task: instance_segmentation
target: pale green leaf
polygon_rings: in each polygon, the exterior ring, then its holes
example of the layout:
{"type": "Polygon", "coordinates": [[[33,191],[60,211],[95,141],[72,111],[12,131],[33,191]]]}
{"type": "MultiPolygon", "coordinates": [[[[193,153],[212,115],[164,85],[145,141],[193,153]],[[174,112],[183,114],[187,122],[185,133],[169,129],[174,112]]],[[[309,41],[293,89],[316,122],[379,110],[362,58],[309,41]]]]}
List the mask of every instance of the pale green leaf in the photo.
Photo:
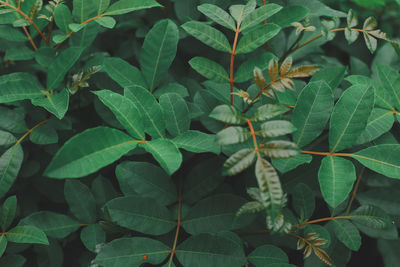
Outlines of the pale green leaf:
{"type": "Polygon", "coordinates": [[[110,0],[92,0],[92,4],[95,9],[96,11],[97,9],[97,15],[101,14],[108,8],[110,4],[110,0]]]}
{"type": "Polygon", "coordinates": [[[235,107],[227,105],[222,105],[215,107],[208,117],[230,124],[242,124],[246,122],[245,118],[241,115],[241,114],[235,107]]]}
{"type": "Polygon", "coordinates": [[[234,5],[230,6],[229,10],[231,14],[232,17],[236,20],[237,24],[241,24],[244,18],[252,12],[253,12],[256,7],[256,1],[254,0],[249,0],[247,4],[245,5],[234,5]]]}
{"type": "Polygon", "coordinates": [[[392,221],[390,217],[382,210],[381,209],[371,205],[363,205],[358,208],[350,214],[350,219],[355,222],[368,227],[376,229],[383,229],[388,228],[391,224],[392,226],[392,221]]]}
{"type": "Polygon", "coordinates": [[[275,158],[271,160],[273,165],[279,172],[284,173],[285,173],[294,169],[301,165],[312,162],[312,157],[311,155],[303,154],[297,154],[299,155],[292,157],[288,158],[284,158],[278,159],[280,158],[275,158]]]}
{"type": "Polygon", "coordinates": [[[253,118],[255,122],[260,122],[273,118],[286,112],[290,109],[284,105],[278,104],[267,104],[259,107],[256,112],[253,118]]]}
{"type": "Polygon", "coordinates": [[[261,152],[265,155],[270,158],[287,158],[296,156],[299,152],[297,145],[289,141],[278,140],[274,140],[274,141],[267,142],[266,144],[261,147],[261,152]]]}
{"type": "Polygon", "coordinates": [[[266,122],[261,125],[260,135],[265,138],[271,138],[289,134],[294,132],[296,129],[293,125],[293,124],[287,121],[281,120],[273,120],[275,121],[270,121],[266,122]]]}
{"type": "Polygon", "coordinates": [[[236,53],[238,54],[249,53],[253,51],[259,47],[278,34],[281,28],[278,25],[270,23],[267,23],[262,25],[251,31],[245,34],[240,40],[236,49],[236,53]]]}
{"type": "Polygon", "coordinates": [[[114,18],[106,16],[101,17],[97,18],[94,21],[100,25],[104,27],[109,29],[113,29],[114,28],[116,24],[116,20],[114,18]]]}
{"type": "Polygon", "coordinates": [[[219,7],[215,5],[209,4],[203,4],[199,6],[198,5],[197,9],[206,16],[217,23],[225,27],[234,31],[236,30],[236,27],[235,22],[231,16],[225,11],[219,7]]]}
{"type": "Polygon", "coordinates": [[[382,84],[382,90],[386,92],[389,96],[388,98],[389,102],[389,104],[393,105],[398,111],[400,108],[400,93],[398,89],[400,85],[400,76],[397,70],[386,65],[379,65],[377,68],[377,72],[380,80],[382,84]]]}
{"type": "Polygon", "coordinates": [[[194,57],[196,58],[192,58],[189,62],[190,66],[200,74],[208,79],[212,80],[216,82],[225,82],[229,81],[228,73],[226,71],[221,65],[213,61],[203,57],[194,57]]]}
{"type": "Polygon", "coordinates": [[[224,174],[225,174],[230,176],[235,175],[241,172],[247,168],[254,162],[256,154],[254,150],[246,149],[242,149],[230,156],[226,162],[224,164],[224,169],[225,167],[224,174]]]}
{"type": "Polygon", "coordinates": [[[365,43],[367,47],[370,51],[372,55],[376,50],[377,48],[377,39],[370,35],[366,33],[363,33],[365,43]]]}
{"type": "Polygon", "coordinates": [[[217,133],[216,137],[217,141],[220,145],[229,145],[233,144],[242,143],[247,140],[251,137],[251,135],[249,131],[241,127],[237,127],[231,126],[217,133]]]}
{"type": "Polygon", "coordinates": [[[161,5],[155,1],[153,0],[119,0],[113,4],[108,8],[104,14],[107,15],[120,15],[128,13],[133,11],[150,8],[155,7],[160,7],[161,5]]]}
{"type": "Polygon", "coordinates": [[[40,229],[34,226],[30,226],[26,225],[24,226],[17,226],[8,231],[6,235],[8,241],[16,243],[41,244],[48,245],[49,245],[48,239],[47,238],[44,232],[40,229]]]}

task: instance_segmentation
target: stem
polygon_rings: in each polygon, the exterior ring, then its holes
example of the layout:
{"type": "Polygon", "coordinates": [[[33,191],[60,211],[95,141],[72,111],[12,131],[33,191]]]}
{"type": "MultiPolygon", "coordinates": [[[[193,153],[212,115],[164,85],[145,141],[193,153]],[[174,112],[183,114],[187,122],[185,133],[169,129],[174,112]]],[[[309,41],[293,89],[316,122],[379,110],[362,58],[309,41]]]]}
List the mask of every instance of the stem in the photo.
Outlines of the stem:
{"type": "Polygon", "coordinates": [[[248,119],[246,119],[246,121],[248,124],[250,130],[250,134],[252,135],[254,147],[255,149],[256,154],[257,152],[257,156],[260,160],[261,159],[261,155],[260,155],[258,146],[257,141],[255,134],[255,132],[252,124],[250,120],[248,119]]]}
{"type": "Polygon", "coordinates": [[[181,224],[181,217],[182,199],[182,177],[180,177],[179,182],[179,187],[178,206],[178,211],[177,226],[175,235],[173,245],[170,256],[168,264],[168,267],[170,267],[172,263],[176,248],[181,224]]]}
{"type": "Polygon", "coordinates": [[[35,51],[39,50],[38,49],[31,36],[29,32],[25,26],[23,27],[22,27],[30,42],[35,51]]]}
{"type": "Polygon", "coordinates": [[[229,79],[230,84],[231,102],[231,106],[233,106],[233,98],[234,80],[233,76],[234,66],[234,59],[236,51],[237,41],[238,43],[238,38],[240,31],[240,23],[238,23],[235,31],[235,35],[232,49],[231,53],[230,70],[230,81],[229,79]]]}
{"type": "Polygon", "coordinates": [[[322,152],[306,151],[301,151],[302,154],[320,155],[323,156],[333,156],[348,157],[352,157],[356,156],[355,154],[345,153],[340,153],[326,152],[322,152]]]}
{"type": "Polygon", "coordinates": [[[352,204],[357,194],[358,188],[363,175],[365,170],[365,169],[364,165],[360,172],[359,177],[358,175],[357,179],[352,196],[349,202],[348,206],[346,210],[346,214],[347,216],[350,212],[352,204]]]}
{"type": "Polygon", "coordinates": [[[15,144],[14,146],[16,146],[20,144],[27,136],[37,128],[42,125],[48,122],[48,119],[45,120],[37,124],[27,132],[19,139],[18,140],[15,144]]]}
{"type": "Polygon", "coordinates": [[[0,4],[4,4],[3,5],[8,7],[12,9],[20,14],[27,20],[31,23],[42,38],[49,47],[49,41],[40,30],[30,17],[23,12],[20,8],[17,8],[9,4],[9,3],[2,0],[0,0],[0,4]]]}
{"type": "Polygon", "coordinates": [[[349,219],[352,217],[348,216],[338,216],[334,217],[330,217],[322,218],[306,222],[301,224],[291,226],[296,228],[311,224],[313,224],[321,222],[334,220],[341,219],[349,219]]]}
{"type": "Polygon", "coordinates": [[[292,53],[294,48],[299,42],[303,36],[304,35],[304,31],[302,31],[299,35],[298,37],[289,49],[282,55],[278,61],[278,63],[282,63],[285,58],[292,53]]]}

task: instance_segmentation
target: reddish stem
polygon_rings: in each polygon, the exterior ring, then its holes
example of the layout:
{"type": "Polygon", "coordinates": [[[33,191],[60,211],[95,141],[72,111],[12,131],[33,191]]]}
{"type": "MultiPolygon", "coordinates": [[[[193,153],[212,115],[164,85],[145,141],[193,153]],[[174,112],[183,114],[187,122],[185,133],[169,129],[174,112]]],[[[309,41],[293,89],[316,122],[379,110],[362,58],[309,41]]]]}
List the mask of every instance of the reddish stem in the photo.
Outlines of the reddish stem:
{"type": "Polygon", "coordinates": [[[314,220],[309,221],[301,224],[291,226],[296,228],[311,224],[313,224],[321,222],[334,220],[339,219],[349,219],[352,217],[348,216],[339,216],[335,217],[330,217],[322,218],[314,220]]]}
{"type": "Polygon", "coordinates": [[[35,51],[38,50],[38,49],[31,36],[29,32],[25,26],[23,27],[22,27],[31,44],[35,51]]]}
{"type": "Polygon", "coordinates": [[[352,204],[357,194],[358,188],[363,175],[365,170],[365,169],[364,165],[360,172],[359,177],[358,175],[357,179],[352,196],[349,202],[348,206],[346,210],[346,214],[349,214],[351,209],[352,204]]]}
{"type": "Polygon", "coordinates": [[[14,146],[16,146],[20,144],[27,136],[37,128],[42,125],[48,122],[48,119],[45,120],[37,124],[27,132],[19,139],[18,140],[15,144],[14,146]]]}
{"type": "Polygon", "coordinates": [[[176,249],[177,243],[181,225],[182,224],[181,219],[182,198],[182,178],[180,178],[179,181],[179,187],[178,206],[178,211],[177,226],[175,235],[173,245],[170,256],[169,260],[168,267],[170,267],[173,261],[173,259],[176,249]]]}

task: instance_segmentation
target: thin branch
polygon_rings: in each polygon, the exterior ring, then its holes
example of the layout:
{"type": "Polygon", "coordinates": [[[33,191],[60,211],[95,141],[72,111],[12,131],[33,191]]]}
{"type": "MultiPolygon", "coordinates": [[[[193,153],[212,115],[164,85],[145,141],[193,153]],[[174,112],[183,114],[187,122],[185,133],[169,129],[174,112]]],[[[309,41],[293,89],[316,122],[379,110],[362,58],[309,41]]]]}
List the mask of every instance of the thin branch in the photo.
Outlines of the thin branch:
{"type": "Polygon", "coordinates": [[[341,219],[349,219],[352,217],[348,216],[338,216],[334,217],[330,217],[322,218],[314,220],[309,221],[301,224],[291,226],[294,228],[298,228],[306,225],[313,224],[321,222],[334,220],[341,219]]]}
{"type": "Polygon", "coordinates": [[[358,189],[359,185],[364,173],[365,169],[365,167],[363,166],[358,177],[353,191],[352,196],[349,202],[348,206],[346,210],[346,211],[347,216],[350,212],[352,204],[357,194],[358,189]]]}
{"type": "Polygon", "coordinates": [[[37,124],[27,132],[19,139],[18,140],[15,144],[14,146],[16,146],[20,144],[27,136],[37,128],[42,125],[48,122],[48,119],[45,120],[37,124]]]}
{"type": "Polygon", "coordinates": [[[29,32],[25,26],[23,27],[22,27],[30,42],[35,51],[38,50],[38,49],[31,36],[29,32]]]}
{"type": "Polygon", "coordinates": [[[182,177],[180,177],[179,180],[179,186],[178,207],[178,211],[177,226],[175,235],[173,245],[170,256],[168,264],[168,267],[170,267],[173,261],[173,259],[176,249],[179,233],[182,222],[181,221],[181,217],[182,199],[182,177]]]}

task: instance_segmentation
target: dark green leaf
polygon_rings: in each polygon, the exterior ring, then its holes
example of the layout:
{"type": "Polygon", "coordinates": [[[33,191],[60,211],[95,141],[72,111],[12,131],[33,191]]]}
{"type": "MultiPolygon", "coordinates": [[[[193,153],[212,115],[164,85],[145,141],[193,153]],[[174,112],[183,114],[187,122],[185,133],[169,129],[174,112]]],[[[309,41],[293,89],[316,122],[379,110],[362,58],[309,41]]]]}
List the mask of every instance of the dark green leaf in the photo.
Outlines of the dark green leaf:
{"type": "Polygon", "coordinates": [[[4,196],[9,190],[15,181],[20,170],[24,155],[21,145],[17,145],[10,148],[0,156],[0,198],[4,196]]]}
{"type": "Polygon", "coordinates": [[[94,223],[96,220],[96,203],[93,195],[88,187],[84,184],[79,181],[75,180],[66,180],[64,187],[64,195],[71,212],[71,213],[83,223],[94,223]]]}
{"type": "Polygon", "coordinates": [[[254,250],[248,255],[248,260],[257,267],[261,267],[274,266],[279,267],[289,267],[289,261],[288,257],[284,251],[279,248],[275,246],[269,245],[265,245],[258,247],[254,250]]]}
{"type": "Polygon", "coordinates": [[[147,87],[143,77],[140,71],[135,67],[131,65],[127,62],[119,58],[106,58],[104,61],[104,71],[115,81],[122,87],[129,87],[137,85],[143,87],[147,87]]]}
{"type": "Polygon", "coordinates": [[[333,220],[333,226],[334,232],[337,238],[347,247],[352,250],[355,251],[359,250],[359,249],[361,245],[361,238],[360,234],[358,230],[350,221],[346,220],[333,220]]]}
{"type": "Polygon", "coordinates": [[[59,28],[65,32],[66,34],[70,32],[68,25],[72,23],[72,16],[71,12],[67,6],[63,4],[59,4],[55,9],[54,15],[54,19],[57,26],[59,28]]]}
{"type": "Polygon", "coordinates": [[[128,13],[133,11],[150,8],[155,7],[160,7],[161,5],[155,1],[153,0],[119,0],[113,4],[108,8],[104,14],[107,15],[120,15],[128,13]]]}
{"type": "Polygon", "coordinates": [[[365,205],[360,207],[354,211],[350,214],[350,219],[360,224],[371,228],[378,229],[384,229],[389,227],[392,223],[391,218],[382,210],[378,208],[371,205],[365,205]]]}
{"type": "Polygon", "coordinates": [[[393,111],[389,110],[386,110],[378,108],[374,108],[368,120],[367,125],[365,129],[358,138],[356,142],[357,144],[361,144],[372,141],[387,132],[392,128],[394,121],[393,111]]]}
{"type": "Polygon", "coordinates": [[[6,235],[8,241],[16,243],[21,243],[40,244],[49,245],[48,239],[43,231],[36,227],[32,226],[24,225],[26,226],[17,226],[8,231],[6,235]]]}
{"type": "Polygon", "coordinates": [[[16,213],[17,204],[17,200],[16,196],[9,196],[4,202],[0,209],[0,226],[2,231],[5,232],[12,223],[15,217],[16,213]]]}
{"type": "Polygon", "coordinates": [[[35,77],[27,73],[20,73],[16,72],[11,74],[5,75],[0,76],[0,103],[7,103],[27,99],[32,99],[43,96],[43,88],[40,84],[35,77]]]}
{"type": "Polygon", "coordinates": [[[269,22],[273,23],[279,26],[283,29],[284,28],[290,27],[293,22],[298,22],[302,20],[307,16],[310,11],[309,9],[302,5],[298,5],[296,6],[289,6],[285,7],[276,14],[272,16],[269,20],[269,22]]]}
{"type": "Polygon", "coordinates": [[[189,110],[185,101],[181,96],[175,93],[168,93],[162,95],[159,99],[161,107],[164,111],[167,131],[174,137],[182,134],[190,129],[190,123],[189,110]]]}
{"type": "Polygon", "coordinates": [[[68,91],[66,90],[68,89],[63,89],[61,92],[52,94],[50,93],[44,97],[40,98],[36,98],[31,100],[32,104],[36,106],[41,106],[54,115],[59,119],[63,119],[68,109],[70,96],[68,91]]]}
{"type": "Polygon", "coordinates": [[[91,224],[82,229],[80,236],[82,242],[87,249],[93,252],[95,252],[99,245],[101,245],[105,243],[106,239],[106,234],[99,224],[91,224]]]}
{"type": "Polygon", "coordinates": [[[303,183],[298,183],[293,189],[292,194],[293,198],[292,199],[293,207],[298,215],[304,220],[308,220],[312,215],[314,211],[315,207],[315,198],[314,193],[311,189],[310,187],[303,183]]]}

